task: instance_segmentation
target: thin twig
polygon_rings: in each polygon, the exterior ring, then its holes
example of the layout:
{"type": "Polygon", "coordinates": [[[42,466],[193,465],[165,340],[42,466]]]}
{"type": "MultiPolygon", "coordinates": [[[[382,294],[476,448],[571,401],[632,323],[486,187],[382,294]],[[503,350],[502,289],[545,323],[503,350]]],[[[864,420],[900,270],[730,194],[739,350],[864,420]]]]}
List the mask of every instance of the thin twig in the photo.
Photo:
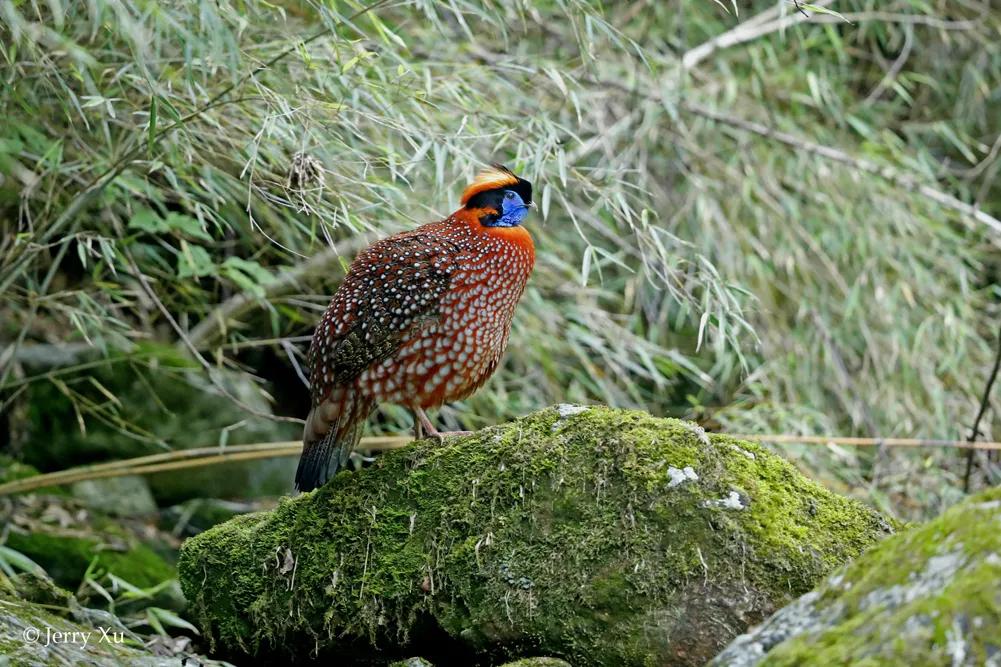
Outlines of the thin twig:
{"type": "MultiPolygon", "coordinates": [[[[970,217],[988,227],[999,235],[991,238],[993,244],[1001,246],[1001,221],[982,210],[932,186],[920,182],[915,176],[887,165],[882,165],[857,157],[837,148],[826,146],[764,124],[737,117],[728,116],[691,101],[682,100],[676,104],[678,109],[739,130],[760,136],[841,164],[845,164],[883,179],[897,187],[917,193],[943,206],[970,217]]],[[[634,95],[640,94],[638,88],[628,86],[617,80],[599,79],[584,77],[583,80],[634,95]]],[[[641,94],[647,99],[662,104],[668,104],[663,95],[657,92],[658,86],[647,86],[641,94]]]]}
{"type": "MultiPolygon", "coordinates": [[[[795,12],[782,16],[783,7],[778,4],[725,32],[685,52],[682,58],[682,69],[687,70],[696,66],[718,51],[754,40],[766,35],[781,31],[793,25],[809,20],[812,16],[795,12]]],[[[817,0],[812,5],[822,7],[832,4],[833,0],[817,0]]]]}
{"type": "Polygon", "coordinates": [[[281,345],[290,363],[293,367],[297,375],[304,387],[309,388],[310,384],[308,377],[304,372],[296,356],[296,351],[294,346],[288,341],[282,341],[281,345]]]}
{"type": "Polygon", "coordinates": [[[780,444],[802,444],[833,445],[867,447],[901,447],[905,448],[934,447],[962,449],[989,450],[1001,450],[1001,442],[971,442],[967,440],[925,439],[918,438],[827,436],[808,436],[792,434],[724,434],[737,439],[780,444]]]}
{"type": "MultiPolygon", "coordinates": [[[[14,480],[0,485],[0,496],[26,492],[47,487],[63,485],[86,480],[144,474],[241,461],[297,456],[301,453],[302,443],[298,441],[284,441],[280,442],[195,448],[85,466],[14,480]]],[[[408,436],[375,436],[362,438],[357,449],[364,451],[384,451],[401,447],[414,440],[408,436]]]]}
{"type": "MultiPolygon", "coordinates": [[[[784,16],[780,15],[781,5],[777,4],[771,8],[708,40],[686,51],[682,57],[682,69],[687,70],[696,67],[718,51],[749,42],[785,29],[808,20],[812,23],[831,23],[842,24],[846,21],[853,23],[877,22],[910,25],[922,25],[943,30],[970,30],[979,26],[978,19],[951,21],[925,15],[883,12],[862,12],[833,15],[818,13],[806,15],[795,12],[784,16]]],[[[819,0],[811,4],[822,7],[832,4],[833,0],[819,0]]]]}
{"type": "Polygon", "coordinates": [[[913,45],[913,29],[909,27],[904,30],[904,43],[900,53],[879,83],[866,97],[863,101],[860,106],[865,107],[877,101],[881,96],[896,80],[911,54],[913,45]]]}
{"type": "MultiPolygon", "coordinates": [[[[991,391],[1001,369],[1001,329],[998,333],[996,354],[993,367],[988,377],[978,412],[974,421],[967,442],[974,443],[980,435],[980,423],[989,406],[991,391]]],[[[970,448],[966,456],[966,467],[963,482],[964,493],[968,493],[969,489],[974,457],[974,449],[970,448]]]]}
{"type": "Polygon", "coordinates": [[[230,392],[217,375],[216,368],[209,363],[187,336],[179,324],[163,303],[150,284],[148,278],[142,273],[134,259],[130,250],[126,247],[124,254],[129,266],[132,276],[137,280],[144,291],[170,325],[192,357],[202,365],[210,381],[222,394],[236,405],[251,414],[274,421],[281,421],[304,424],[303,419],[274,415],[257,409],[247,404],[230,392]]]}

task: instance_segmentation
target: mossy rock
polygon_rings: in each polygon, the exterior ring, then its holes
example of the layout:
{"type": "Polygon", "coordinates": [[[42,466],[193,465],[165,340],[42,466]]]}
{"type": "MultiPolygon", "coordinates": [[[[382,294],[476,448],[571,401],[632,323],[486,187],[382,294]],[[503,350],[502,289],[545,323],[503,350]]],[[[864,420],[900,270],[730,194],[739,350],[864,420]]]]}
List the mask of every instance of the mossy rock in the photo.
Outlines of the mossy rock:
{"type": "Polygon", "coordinates": [[[224,667],[226,663],[222,663],[189,653],[167,656],[146,649],[144,643],[146,639],[129,631],[114,617],[107,613],[75,607],[72,619],[54,613],[44,606],[11,596],[0,594],[0,665],[16,667],[63,667],[69,665],[86,665],[90,667],[182,667],[186,665],[200,665],[204,667],[224,667]]]}
{"type": "Polygon", "coordinates": [[[40,605],[10,597],[0,597],[0,625],[4,630],[0,635],[0,664],[22,667],[47,667],[51,665],[92,665],[97,667],[123,665],[146,665],[169,664],[166,660],[156,658],[142,649],[141,643],[134,642],[119,634],[117,629],[109,629],[107,641],[101,641],[102,634],[98,629],[80,624],[52,613],[40,605]]]}
{"type": "Polygon", "coordinates": [[[712,664],[730,667],[813,665],[1001,665],[1001,488],[996,488],[963,501],[934,520],[888,539],[750,632],[736,639],[712,664]]]}
{"type": "Polygon", "coordinates": [[[11,523],[11,529],[7,531],[5,545],[26,556],[39,565],[58,584],[75,591],[93,563],[92,575],[96,576],[111,573],[138,587],[147,588],[176,577],[175,569],[167,559],[171,552],[170,545],[151,537],[148,528],[141,522],[128,522],[85,510],[77,503],[68,499],[32,496],[16,499],[0,517],[0,521],[11,523]]]}
{"type": "Polygon", "coordinates": [[[562,405],[443,444],[425,440],[381,456],[370,469],[338,475],[320,490],[283,500],[274,511],[238,517],[188,540],[182,547],[179,570],[192,615],[215,646],[229,654],[271,652],[340,654],[359,649],[429,655],[415,648],[429,636],[447,636],[470,652],[500,659],[549,654],[577,665],[701,665],[744,628],[761,620],[887,534],[891,528],[875,511],[825,490],[758,445],[707,434],[693,424],[632,411],[562,405]]]}
{"type": "Polygon", "coordinates": [[[54,608],[59,607],[69,609],[71,605],[72,594],[56,585],[54,581],[43,571],[35,571],[33,572],[20,572],[10,579],[12,586],[12,593],[21,600],[44,605],[54,608]]]}

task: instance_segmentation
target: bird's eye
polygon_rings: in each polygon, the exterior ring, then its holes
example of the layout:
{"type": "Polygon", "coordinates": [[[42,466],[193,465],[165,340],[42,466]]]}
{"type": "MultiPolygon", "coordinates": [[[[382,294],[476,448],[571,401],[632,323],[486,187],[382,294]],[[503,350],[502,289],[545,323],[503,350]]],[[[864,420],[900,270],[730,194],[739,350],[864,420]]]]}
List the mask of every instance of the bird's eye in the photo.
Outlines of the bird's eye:
{"type": "Polygon", "coordinates": [[[505,198],[508,199],[512,199],[515,197],[515,193],[511,191],[507,191],[505,194],[505,198]]]}

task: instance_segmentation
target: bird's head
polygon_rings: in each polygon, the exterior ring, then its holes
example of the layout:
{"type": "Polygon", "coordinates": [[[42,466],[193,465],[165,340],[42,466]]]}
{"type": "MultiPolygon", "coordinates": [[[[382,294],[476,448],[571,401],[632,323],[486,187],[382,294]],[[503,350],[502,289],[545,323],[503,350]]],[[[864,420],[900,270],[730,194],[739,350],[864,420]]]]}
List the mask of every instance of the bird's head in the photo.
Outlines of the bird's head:
{"type": "Polygon", "coordinates": [[[460,200],[465,209],[476,212],[480,223],[486,227],[515,227],[521,224],[534,204],[532,198],[532,184],[517,176],[509,168],[495,164],[479,174],[465,190],[460,200]]]}

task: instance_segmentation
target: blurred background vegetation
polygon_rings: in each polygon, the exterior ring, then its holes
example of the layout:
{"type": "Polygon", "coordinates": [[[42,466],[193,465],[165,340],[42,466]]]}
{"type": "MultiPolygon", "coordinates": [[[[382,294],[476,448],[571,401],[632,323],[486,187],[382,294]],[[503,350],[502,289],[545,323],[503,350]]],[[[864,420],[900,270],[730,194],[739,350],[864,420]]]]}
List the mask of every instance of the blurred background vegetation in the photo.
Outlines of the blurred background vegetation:
{"type": "MultiPolygon", "coordinates": [[[[535,183],[540,213],[529,222],[538,248],[537,268],[520,308],[504,366],[477,396],[441,411],[445,426],[478,428],[557,402],[597,402],[697,420],[708,428],[741,432],[964,439],[977,411],[994,353],[1001,287],[1001,10],[988,0],[709,1],[465,0],[156,3],[139,0],[7,0],[0,2],[0,438],[8,475],[26,465],[45,470],[200,445],[296,439],[309,397],[298,373],[311,331],[355,252],[370,240],[445,216],[455,207],[463,185],[485,162],[502,161],[535,183]]],[[[961,496],[965,458],[948,449],[888,450],[782,445],[780,451],[817,479],[905,520],[930,516],[961,496]]],[[[152,477],[150,502],[164,509],[174,539],[196,524],[192,502],[206,496],[249,501],[290,491],[292,459],[152,477]]],[[[401,433],[412,427],[405,410],[384,405],[370,432],[401,433]]],[[[974,486],[998,481],[999,468],[979,455],[974,486]]],[[[982,439],[999,439],[996,408],[981,423],[982,439]]],[[[45,556],[22,542],[9,553],[45,556]]]]}

